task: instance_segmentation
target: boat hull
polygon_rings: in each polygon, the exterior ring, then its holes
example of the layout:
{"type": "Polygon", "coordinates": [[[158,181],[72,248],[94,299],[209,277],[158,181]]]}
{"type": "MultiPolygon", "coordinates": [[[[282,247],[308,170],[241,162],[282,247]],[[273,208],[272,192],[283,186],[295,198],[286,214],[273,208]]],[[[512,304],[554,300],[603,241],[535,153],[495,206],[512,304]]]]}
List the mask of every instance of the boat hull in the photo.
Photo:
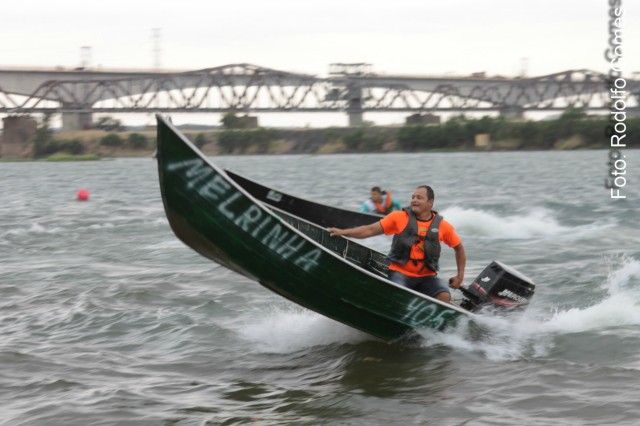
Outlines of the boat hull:
{"type": "Polygon", "coordinates": [[[454,323],[468,312],[392,283],[372,270],[367,270],[365,263],[358,265],[349,260],[349,245],[361,251],[368,250],[343,238],[331,238],[326,230],[309,223],[305,232],[295,228],[282,217],[249,194],[202,154],[169,123],[158,116],[158,163],[161,191],[166,214],[176,236],[200,254],[263,285],[278,294],[298,304],[328,317],[385,340],[394,340],[419,327],[441,329],[454,323]]]}

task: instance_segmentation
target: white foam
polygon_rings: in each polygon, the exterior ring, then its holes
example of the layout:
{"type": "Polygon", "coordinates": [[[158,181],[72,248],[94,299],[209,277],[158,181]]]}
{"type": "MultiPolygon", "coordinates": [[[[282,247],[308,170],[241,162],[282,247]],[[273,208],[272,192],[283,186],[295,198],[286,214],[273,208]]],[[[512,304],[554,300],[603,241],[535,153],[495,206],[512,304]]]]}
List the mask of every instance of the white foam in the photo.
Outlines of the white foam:
{"type": "Polygon", "coordinates": [[[92,224],[85,227],[79,227],[77,228],[81,230],[84,229],[93,230],[108,229],[113,228],[116,226],[114,224],[110,223],[106,223],[92,224]]]}
{"type": "Polygon", "coordinates": [[[608,259],[610,263],[608,278],[602,282],[601,288],[608,294],[605,298],[587,307],[570,309],[566,311],[556,313],[548,323],[549,328],[562,332],[579,332],[609,327],[633,325],[640,325],[640,261],[624,255],[608,259]]]}
{"type": "MultiPolygon", "coordinates": [[[[540,237],[557,237],[561,235],[579,236],[588,233],[592,233],[596,225],[568,226],[562,225],[556,218],[551,210],[540,208],[532,209],[523,214],[505,215],[497,212],[465,208],[454,206],[442,211],[442,215],[455,226],[458,232],[468,235],[485,236],[500,238],[522,239],[540,237]]],[[[614,225],[609,222],[597,223],[597,229],[606,229],[614,225]]]]}
{"type": "Polygon", "coordinates": [[[3,233],[0,237],[11,236],[17,236],[29,234],[55,234],[61,232],[62,228],[57,227],[47,228],[34,221],[28,228],[15,228],[10,230],[3,233]]]}
{"type": "Polygon", "coordinates": [[[365,334],[313,312],[295,307],[278,307],[260,317],[254,318],[252,322],[241,326],[238,332],[242,338],[253,343],[258,351],[269,353],[289,353],[314,346],[338,343],[356,343],[371,339],[371,337],[365,334]]]}
{"type": "MultiPolygon", "coordinates": [[[[463,353],[475,354],[494,361],[515,360],[547,356],[556,343],[558,335],[586,332],[596,333],[612,328],[640,324],[640,261],[627,256],[611,259],[612,264],[608,277],[603,280],[604,296],[589,306],[564,309],[551,314],[547,311],[541,311],[532,306],[525,312],[508,317],[486,313],[478,316],[472,322],[465,318],[453,329],[442,332],[426,329],[418,331],[425,337],[424,347],[446,346],[463,353]]],[[[252,318],[252,322],[233,327],[244,340],[251,342],[258,351],[269,353],[290,353],[314,346],[347,343],[354,344],[371,339],[370,336],[310,311],[294,306],[275,307],[252,318]]]]}
{"type": "Polygon", "coordinates": [[[570,332],[581,332],[600,329],[610,327],[629,325],[640,325],[640,307],[637,302],[622,295],[615,295],[586,308],[575,308],[562,312],[557,312],[547,324],[549,330],[563,333],[570,332]]]}
{"type": "Polygon", "coordinates": [[[640,290],[637,285],[640,280],[640,261],[637,260],[627,255],[623,255],[608,258],[609,268],[609,272],[607,280],[603,284],[603,288],[607,290],[609,294],[614,295],[622,293],[640,293],[640,290]]]}
{"type": "Polygon", "coordinates": [[[475,324],[471,324],[469,320],[462,321],[455,329],[440,333],[429,330],[421,330],[421,334],[425,337],[425,346],[443,345],[453,348],[459,351],[479,354],[488,359],[498,361],[543,356],[547,354],[551,340],[551,335],[545,331],[544,324],[532,316],[530,311],[514,317],[508,317],[489,315],[481,315],[474,319],[475,324]]]}
{"type": "Polygon", "coordinates": [[[640,261],[625,256],[613,260],[613,265],[606,280],[602,284],[606,294],[603,298],[586,307],[577,307],[555,312],[550,318],[546,315],[531,308],[519,316],[509,318],[489,315],[480,315],[475,321],[480,328],[486,331],[479,336],[473,334],[474,327],[467,321],[462,321],[455,329],[442,333],[425,330],[420,331],[426,338],[425,346],[444,345],[464,352],[479,353],[491,360],[510,360],[547,355],[554,342],[553,337],[558,335],[585,332],[597,332],[611,328],[640,324],[640,261]]]}

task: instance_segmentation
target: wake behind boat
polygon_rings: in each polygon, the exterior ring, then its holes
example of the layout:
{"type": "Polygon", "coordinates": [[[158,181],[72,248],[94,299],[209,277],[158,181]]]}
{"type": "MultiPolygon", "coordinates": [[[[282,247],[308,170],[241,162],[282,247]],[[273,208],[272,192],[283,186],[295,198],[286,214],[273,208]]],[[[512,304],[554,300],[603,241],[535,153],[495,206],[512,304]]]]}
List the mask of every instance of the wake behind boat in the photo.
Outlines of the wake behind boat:
{"type": "MultiPolygon", "coordinates": [[[[286,205],[271,207],[258,199],[207,158],[187,139],[162,117],[158,115],[158,167],[163,203],[170,225],[179,239],[202,255],[261,284],[267,288],[298,304],[328,317],[385,340],[395,340],[417,328],[427,327],[439,330],[456,323],[461,317],[474,315],[467,309],[442,302],[396,284],[386,279],[387,263],[383,254],[344,238],[331,238],[323,226],[285,210],[286,205]]],[[[507,300],[515,305],[523,305],[533,294],[533,286],[520,275],[494,261],[467,290],[477,299],[467,298],[469,309],[491,301],[507,300]]],[[[300,209],[296,213],[303,214],[312,210],[300,209]]]]}

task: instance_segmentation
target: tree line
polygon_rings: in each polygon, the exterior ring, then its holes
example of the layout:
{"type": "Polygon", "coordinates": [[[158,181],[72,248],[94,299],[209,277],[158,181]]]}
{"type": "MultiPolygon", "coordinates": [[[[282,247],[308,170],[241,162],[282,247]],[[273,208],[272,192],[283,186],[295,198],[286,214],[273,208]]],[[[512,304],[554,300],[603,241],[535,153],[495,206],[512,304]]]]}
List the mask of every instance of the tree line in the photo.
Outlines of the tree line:
{"type": "MultiPolygon", "coordinates": [[[[575,149],[580,148],[606,148],[607,138],[604,131],[609,123],[608,116],[589,116],[581,109],[568,109],[556,119],[535,121],[527,120],[515,121],[500,117],[471,118],[463,116],[457,116],[441,124],[433,125],[407,125],[396,128],[364,126],[353,128],[332,128],[320,130],[323,144],[335,143],[338,147],[335,152],[381,152],[390,150],[388,143],[395,142],[391,150],[410,152],[434,150],[510,149],[519,150],[575,149]],[[486,134],[491,142],[487,148],[476,147],[476,136],[480,134],[486,134]]],[[[242,153],[248,151],[255,153],[268,152],[269,146],[281,136],[281,132],[270,129],[240,129],[225,129],[218,136],[220,146],[223,153],[242,153]]],[[[640,146],[640,117],[627,119],[627,147],[640,146]]],[[[226,123],[235,123],[234,119],[228,119],[226,123]]]]}
{"type": "MultiPolygon", "coordinates": [[[[217,151],[221,154],[265,154],[273,152],[280,139],[296,140],[297,147],[295,152],[366,152],[450,150],[498,149],[529,150],[592,148],[607,148],[605,130],[609,123],[608,116],[590,116],[580,109],[568,109],[560,116],[552,120],[529,121],[514,121],[499,117],[471,118],[460,115],[437,125],[409,125],[393,127],[378,127],[370,125],[345,128],[308,129],[296,131],[256,127],[254,122],[245,117],[238,117],[233,113],[228,113],[221,119],[222,129],[210,137],[201,132],[194,137],[194,143],[200,148],[212,141],[217,141],[217,151]],[[476,146],[476,137],[484,133],[492,143],[486,148],[476,146]]],[[[109,132],[98,140],[100,146],[114,149],[149,150],[155,147],[156,140],[139,133],[121,134],[124,128],[119,121],[108,117],[99,119],[95,127],[109,132]]],[[[86,154],[87,146],[80,139],[56,140],[46,118],[37,130],[34,145],[34,157],[39,158],[62,152],[74,155],[86,154]]],[[[628,147],[640,146],[640,117],[626,119],[628,147]]]]}

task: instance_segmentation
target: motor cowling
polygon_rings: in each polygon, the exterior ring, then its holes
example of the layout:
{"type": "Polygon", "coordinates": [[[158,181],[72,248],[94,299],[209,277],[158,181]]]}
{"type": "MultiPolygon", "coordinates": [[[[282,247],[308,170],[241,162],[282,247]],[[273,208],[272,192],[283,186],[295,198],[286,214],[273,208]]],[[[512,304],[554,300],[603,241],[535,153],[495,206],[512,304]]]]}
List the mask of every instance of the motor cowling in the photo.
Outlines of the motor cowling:
{"type": "Polygon", "coordinates": [[[465,297],[460,306],[463,308],[473,312],[477,311],[486,306],[493,306],[501,309],[512,310],[525,309],[534,294],[535,289],[535,285],[533,281],[513,268],[497,261],[493,261],[477,276],[471,284],[465,287],[459,287],[465,297]]]}

